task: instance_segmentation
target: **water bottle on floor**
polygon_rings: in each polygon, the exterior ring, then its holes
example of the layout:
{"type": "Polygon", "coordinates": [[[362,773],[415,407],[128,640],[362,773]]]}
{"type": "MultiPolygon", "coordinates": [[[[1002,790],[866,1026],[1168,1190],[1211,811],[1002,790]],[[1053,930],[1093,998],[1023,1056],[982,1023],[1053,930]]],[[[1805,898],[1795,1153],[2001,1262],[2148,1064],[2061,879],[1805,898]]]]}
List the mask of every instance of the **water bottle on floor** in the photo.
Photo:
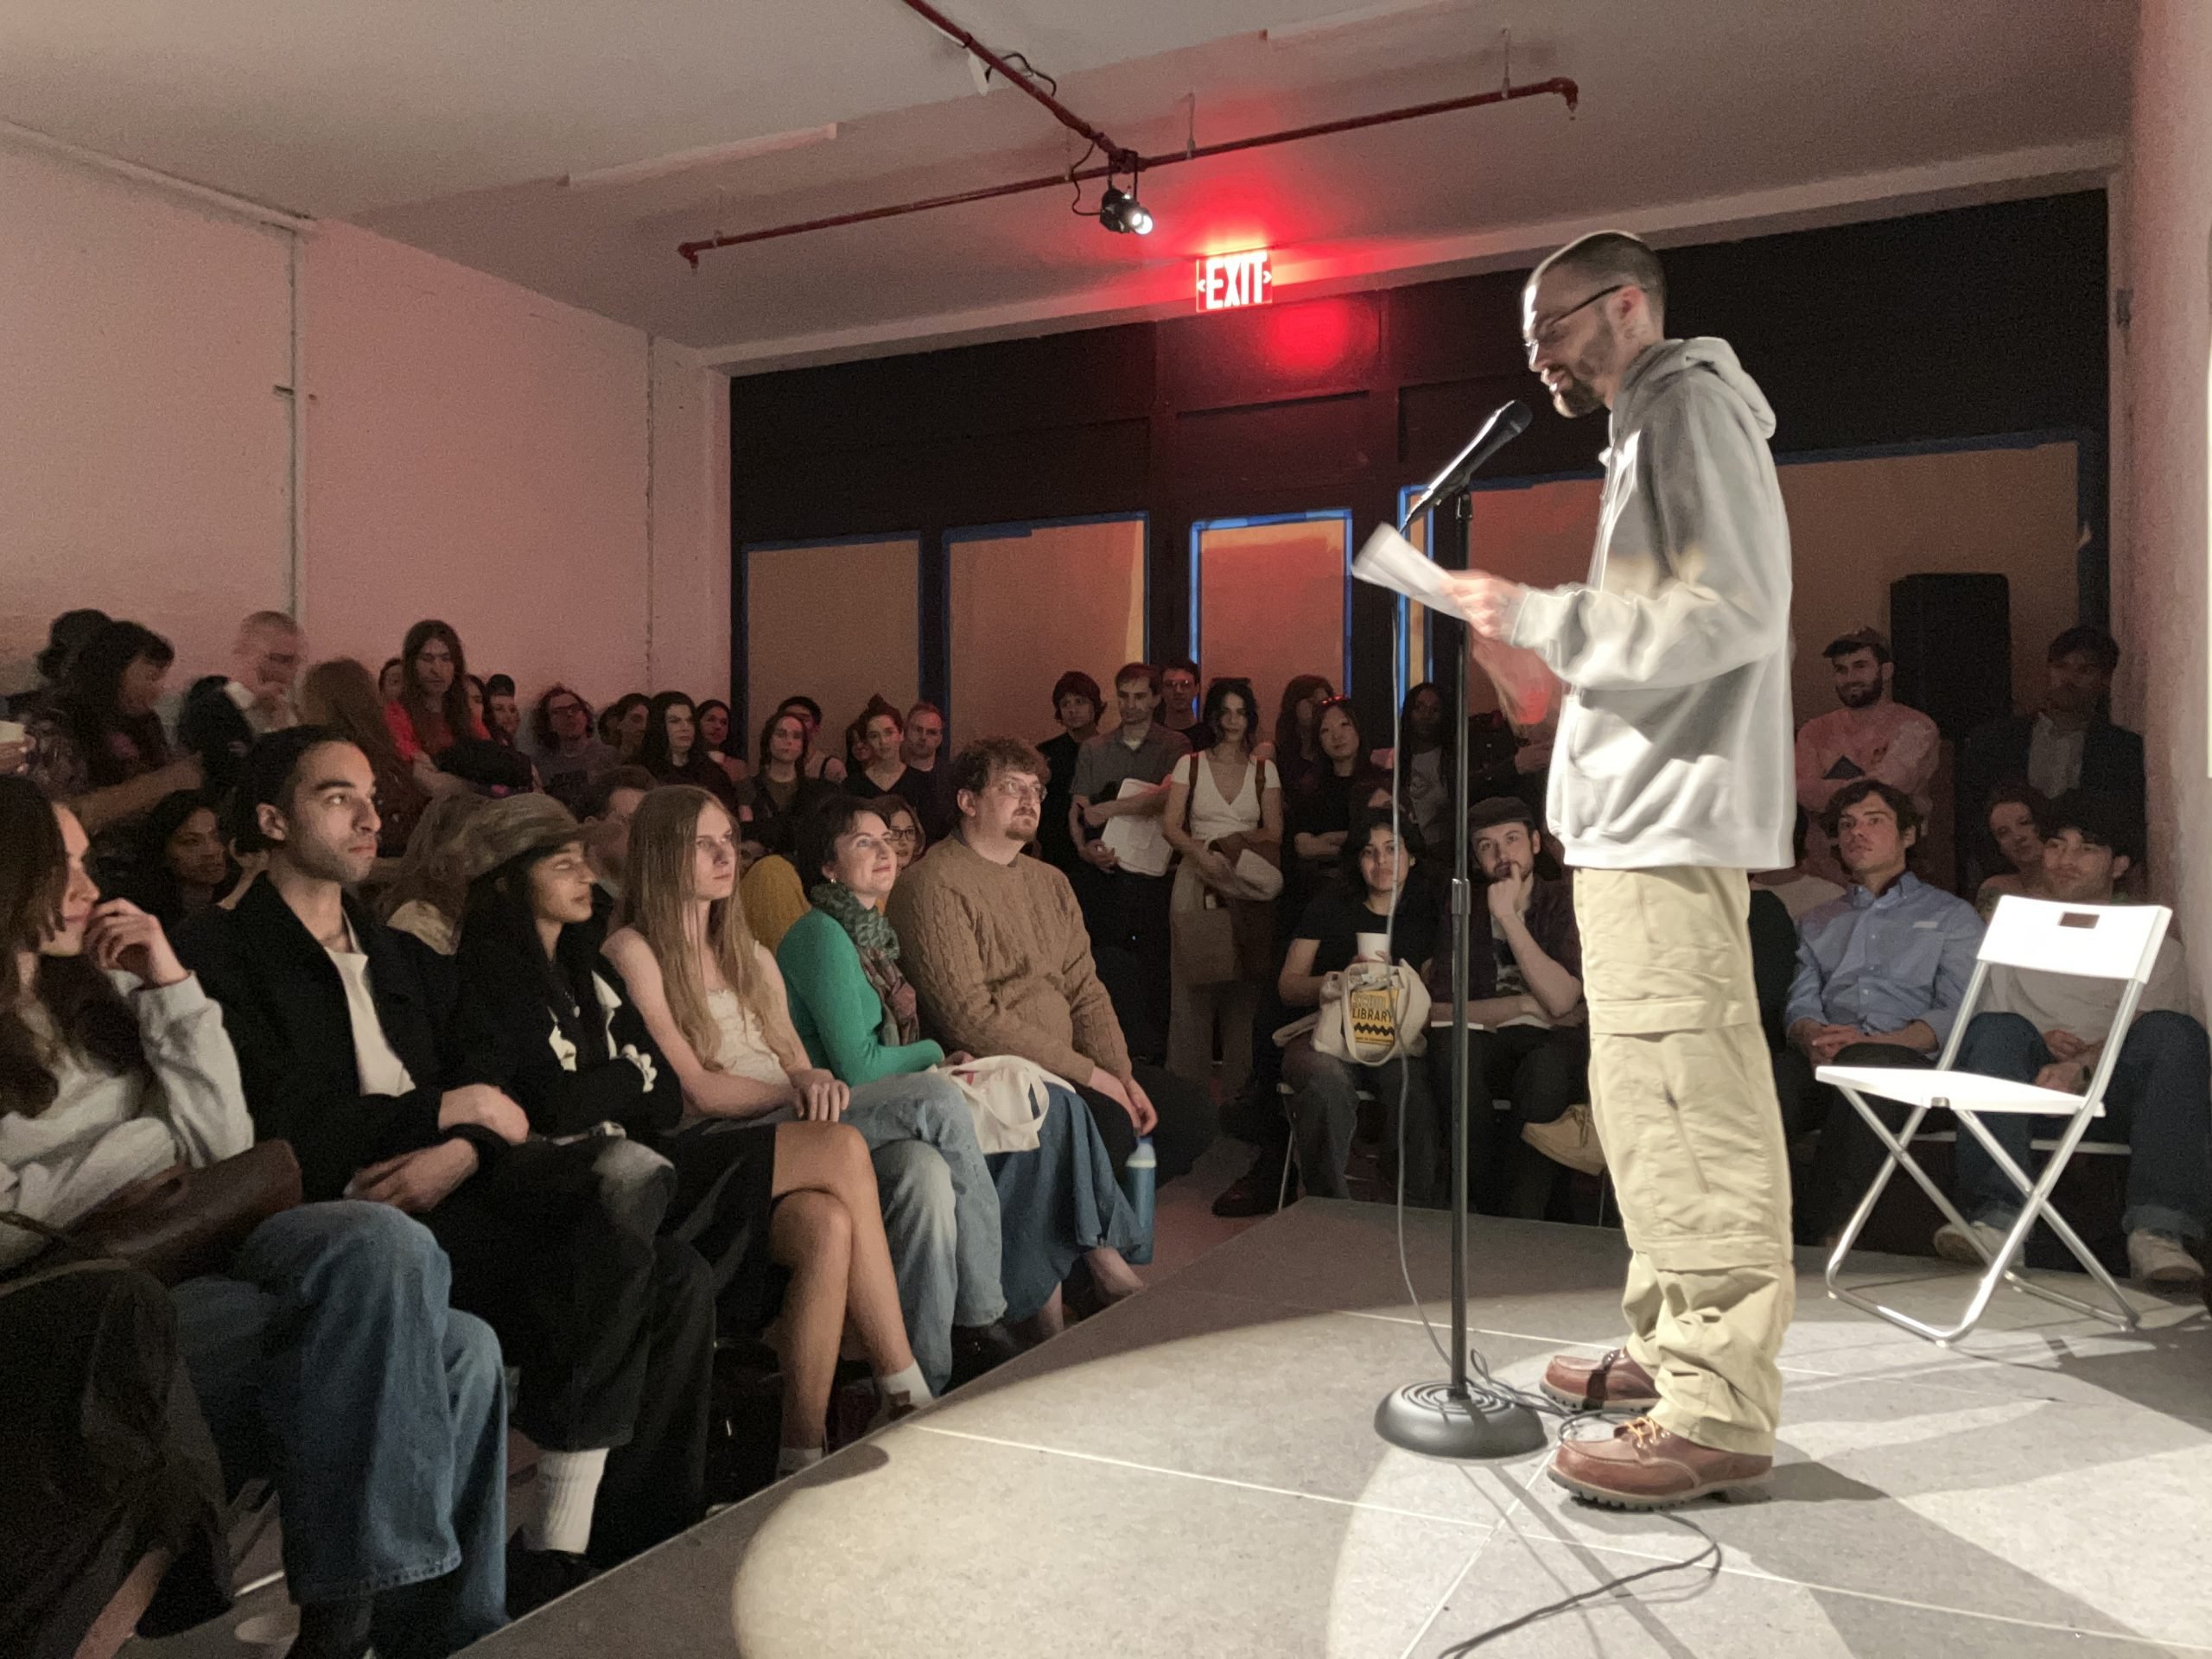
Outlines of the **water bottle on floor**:
{"type": "Polygon", "coordinates": [[[1141,1242],[1123,1252],[1124,1258],[1134,1265],[1147,1265],[1153,1260],[1153,1237],[1157,1162],[1151,1138],[1140,1137],[1124,1167],[1122,1184],[1125,1197],[1135,1215],[1141,1233],[1141,1242]]]}

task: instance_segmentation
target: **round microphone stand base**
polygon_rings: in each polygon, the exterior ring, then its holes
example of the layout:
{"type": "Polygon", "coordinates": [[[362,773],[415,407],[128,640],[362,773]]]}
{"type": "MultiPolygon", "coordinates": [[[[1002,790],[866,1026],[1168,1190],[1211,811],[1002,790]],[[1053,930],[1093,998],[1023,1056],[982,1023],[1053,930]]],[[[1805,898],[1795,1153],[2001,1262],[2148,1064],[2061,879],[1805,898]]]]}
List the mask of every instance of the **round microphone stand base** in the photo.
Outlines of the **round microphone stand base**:
{"type": "Polygon", "coordinates": [[[1467,1460],[1484,1460],[1516,1457],[1541,1449],[1547,1439],[1540,1420],[1528,1407],[1506,1401],[1491,1401],[1473,1391],[1456,1394],[1449,1382],[1408,1384],[1385,1397],[1376,1408],[1375,1428],[1381,1438],[1402,1449],[1428,1456],[1467,1460]]]}

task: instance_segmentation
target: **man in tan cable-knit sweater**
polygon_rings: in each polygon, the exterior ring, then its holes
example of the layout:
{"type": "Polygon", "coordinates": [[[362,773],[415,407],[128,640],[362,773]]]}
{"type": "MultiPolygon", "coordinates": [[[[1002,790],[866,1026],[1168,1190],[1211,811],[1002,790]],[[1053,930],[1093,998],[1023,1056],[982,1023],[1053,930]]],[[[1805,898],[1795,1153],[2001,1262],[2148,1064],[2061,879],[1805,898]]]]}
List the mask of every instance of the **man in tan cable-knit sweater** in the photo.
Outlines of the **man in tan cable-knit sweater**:
{"type": "Polygon", "coordinates": [[[887,910],[899,938],[903,968],[918,993],[930,1023],[948,1047],[983,1056],[1011,1052],[1032,1060],[1077,1085],[1089,1103],[1118,1170],[1141,1134],[1153,1136],[1160,1181],[1186,1172],[1216,1133],[1213,1104],[1204,1092],[1155,1067],[1133,1064],[1112,1004],[1096,972],[1089,938],[1071,887],[1060,870],[1021,853],[1038,832],[1046,766],[1034,748],[1014,739],[987,739],[968,747],[951,764],[946,782],[959,814],[959,828],[899,880],[887,910]]]}

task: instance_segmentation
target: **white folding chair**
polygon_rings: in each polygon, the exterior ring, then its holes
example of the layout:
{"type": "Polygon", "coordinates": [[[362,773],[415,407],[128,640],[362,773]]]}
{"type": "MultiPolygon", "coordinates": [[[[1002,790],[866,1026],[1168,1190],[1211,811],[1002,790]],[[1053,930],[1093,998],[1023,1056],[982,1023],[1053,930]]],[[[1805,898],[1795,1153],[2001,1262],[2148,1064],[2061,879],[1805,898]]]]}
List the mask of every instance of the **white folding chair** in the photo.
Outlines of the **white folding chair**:
{"type": "Polygon", "coordinates": [[[1840,1236],[1827,1268],[1826,1283],[1829,1294],[1942,1345],[1955,1342],[1974,1330],[2001,1281],[2087,1315],[2133,1329],[2139,1319],[2102,1265],[2049,1201],[2089,1124],[2104,1115],[2104,1093],[2170,923],[2171,911],[2155,906],[2082,906],[2008,896],[2001,900],[1979,951],[1977,964],[1942,1055],[1933,1071],[1824,1065],[1815,1075],[1841,1091],[1886,1147],[1889,1156],[1840,1236]],[[1952,1068],[1993,965],[2126,982],[2116,1016],[2085,1093],[2081,1096],[1952,1068]],[[1948,1222],[1972,1238],[1987,1262],[1961,1321],[1948,1328],[1929,1324],[1838,1284],[1838,1272],[1897,1168],[1907,1170],[1948,1222]],[[1916,1160],[1910,1148],[1924,1117],[1935,1109],[1949,1109],[2024,1196],[2023,1208],[1993,1261],[1944,1192],[1916,1160]],[[2110,1306],[2087,1302],[2014,1273],[2012,1268],[2037,1219],[2045,1220],[2108,1298],[2110,1306]],[[2027,1114],[2067,1120],[2038,1179],[2031,1179],[1991,1135],[1983,1114],[2027,1114]],[[1866,1096],[1905,1103],[1911,1109],[1901,1129],[1893,1133],[1866,1096]]]}

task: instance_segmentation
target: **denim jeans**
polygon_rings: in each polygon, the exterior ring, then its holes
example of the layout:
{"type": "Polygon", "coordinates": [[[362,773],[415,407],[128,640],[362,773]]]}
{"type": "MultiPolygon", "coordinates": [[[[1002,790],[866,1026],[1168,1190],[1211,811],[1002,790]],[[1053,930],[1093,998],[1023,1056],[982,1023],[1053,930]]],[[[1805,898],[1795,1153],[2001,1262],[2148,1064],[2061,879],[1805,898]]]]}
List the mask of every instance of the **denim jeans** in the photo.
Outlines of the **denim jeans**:
{"type": "Polygon", "coordinates": [[[1003,1317],[1007,1306],[1001,1278],[1002,1238],[999,1195],[977,1142],[965,1096],[948,1077],[925,1072],[884,1077],[853,1089],[844,1120],[861,1133],[870,1149],[910,1344],[932,1392],[943,1390],[952,1375],[951,1327],[988,1325],[1003,1317]]]}
{"type": "MultiPolygon", "coordinates": [[[[2107,1089],[2105,1120],[2090,1127],[2086,1138],[2127,1141],[2131,1148],[2125,1230],[2151,1230],[2183,1239],[2202,1239],[2212,1205],[2212,1104],[2207,1104],[2212,1064],[2205,1029],[2185,1014],[2161,1010],[2139,1015],[2126,1033],[2107,1089]]],[[[2029,1083],[2055,1058],[2032,1022],[2013,1014],[1985,1014],[1972,1020],[1956,1062],[1959,1069],[2029,1083]]],[[[2008,1229],[2019,1215],[2023,1196],[1977,1140],[1961,1129],[1955,1149],[1955,1184],[1961,1210],[1970,1218],[2008,1229]]],[[[2032,1177],[2037,1165],[2031,1144],[2039,1124],[2060,1122],[2012,1114],[1990,1114],[1981,1121],[2020,1167],[2032,1177]]]]}
{"type": "Polygon", "coordinates": [[[1391,1125],[1390,1143],[1395,1148],[1402,1095],[1405,1103],[1408,1160],[1406,1179],[1409,1201],[1432,1202],[1437,1179],[1433,1150],[1423,1160],[1422,1147],[1436,1142],[1435,1112],[1424,1063],[1395,1058],[1380,1066],[1364,1066],[1319,1052],[1307,1035],[1295,1039],[1284,1052],[1284,1079],[1292,1088],[1291,1107],[1301,1187],[1309,1196],[1349,1198],[1345,1171],[1357,1124],[1358,1090],[1364,1087],[1384,1104],[1391,1125]]]}
{"type": "Polygon", "coordinates": [[[373,1645],[386,1659],[438,1659],[505,1624],[505,1409],[499,1345],[482,1321],[448,1306],[448,1261],[426,1229],[393,1208],[358,1201],[296,1207],[264,1223],[251,1235],[228,1274],[189,1280],[172,1292],[186,1364],[233,1490],[255,1477],[273,1475],[282,1503],[283,1555],[291,1595],[301,1605],[374,1596],[373,1645]]]}

